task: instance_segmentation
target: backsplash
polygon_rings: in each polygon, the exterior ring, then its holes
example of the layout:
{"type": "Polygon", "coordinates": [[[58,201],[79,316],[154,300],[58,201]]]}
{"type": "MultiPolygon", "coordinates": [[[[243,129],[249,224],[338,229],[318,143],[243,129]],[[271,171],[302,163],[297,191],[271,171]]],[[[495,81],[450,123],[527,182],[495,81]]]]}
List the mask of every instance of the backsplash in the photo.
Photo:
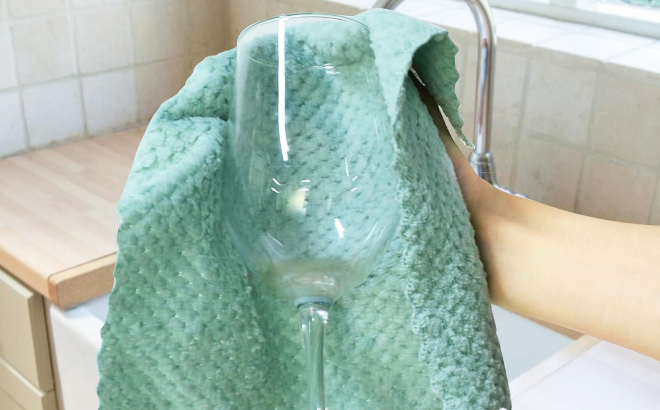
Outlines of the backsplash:
{"type": "Polygon", "coordinates": [[[0,0],[0,157],[71,139],[101,135],[116,130],[126,129],[149,120],[160,104],[180,89],[196,64],[207,55],[216,54],[226,48],[226,28],[224,24],[224,0],[0,0]]]}
{"type": "MultiPolygon", "coordinates": [[[[493,146],[500,183],[541,202],[591,216],[628,222],[660,224],[660,43],[655,40],[494,9],[499,38],[494,103],[493,146]]],[[[0,0],[0,147],[0,157],[70,138],[98,135],[147,121],[163,101],[176,92],[195,66],[204,57],[234,46],[239,33],[249,24],[277,14],[310,11],[352,15],[372,2],[364,0],[340,0],[343,4],[320,0],[94,0],[0,0]]],[[[477,44],[472,17],[463,3],[446,0],[406,0],[398,11],[444,26],[459,47],[456,64],[462,76],[457,87],[468,134],[472,134],[477,44]]]]}
{"type": "MultiPolygon", "coordinates": [[[[660,58],[657,72],[635,68],[620,63],[614,54],[611,60],[559,51],[552,48],[553,40],[531,45],[501,38],[497,52],[493,128],[493,148],[500,183],[541,202],[563,209],[595,217],[626,222],[660,224],[660,115],[660,58]]],[[[466,134],[472,135],[474,104],[477,40],[474,33],[453,29],[450,34],[461,50],[457,58],[462,79],[457,90],[463,104],[461,108],[466,122],[466,134]]],[[[645,39],[636,36],[620,35],[624,41],[611,40],[613,45],[626,48],[619,59],[644,47],[637,43],[645,39]]],[[[557,35],[567,37],[570,42],[574,36],[588,35],[569,31],[557,35]]],[[[509,26],[523,22],[507,21],[509,26]]]]}
{"type": "MultiPolygon", "coordinates": [[[[660,43],[656,40],[496,9],[494,14],[499,37],[496,67],[493,132],[493,149],[500,183],[526,195],[532,199],[563,209],[601,218],[628,222],[660,224],[660,87],[660,43]]],[[[473,132],[477,51],[474,19],[463,1],[437,0],[405,0],[397,11],[444,26],[460,49],[456,58],[461,77],[456,91],[462,102],[461,111],[466,122],[465,134],[471,136],[473,132]]],[[[229,45],[233,46],[240,31],[249,24],[275,14],[311,11],[353,15],[370,6],[373,1],[361,0],[314,1],[292,0],[228,0],[230,21],[229,45]]]]}

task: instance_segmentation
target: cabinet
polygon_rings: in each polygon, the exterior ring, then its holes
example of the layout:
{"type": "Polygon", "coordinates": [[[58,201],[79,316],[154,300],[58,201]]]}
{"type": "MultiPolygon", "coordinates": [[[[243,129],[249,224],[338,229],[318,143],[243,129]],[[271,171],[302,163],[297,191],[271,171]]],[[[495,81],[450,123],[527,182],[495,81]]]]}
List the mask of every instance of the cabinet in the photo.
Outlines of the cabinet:
{"type": "Polygon", "coordinates": [[[0,378],[0,410],[47,410],[64,409],[57,399],[62,396],[57,363],[52,359],[45,305],[51,304],[66,309],[109,292],[113,283],[112,273],[116,255],[116,233],[119,223],[116,206],[132,164],[133,158],[144,131],[142,127],[131,130],[54,146],[41,150],[0,159],[0,270],[0,378]]]}
{"type": "Polygon", "coordinates": [[[56,410],[56,403],[45,314],[43,297],[30,289],[0,269],[0,409],[33,410],[56,410]]]}

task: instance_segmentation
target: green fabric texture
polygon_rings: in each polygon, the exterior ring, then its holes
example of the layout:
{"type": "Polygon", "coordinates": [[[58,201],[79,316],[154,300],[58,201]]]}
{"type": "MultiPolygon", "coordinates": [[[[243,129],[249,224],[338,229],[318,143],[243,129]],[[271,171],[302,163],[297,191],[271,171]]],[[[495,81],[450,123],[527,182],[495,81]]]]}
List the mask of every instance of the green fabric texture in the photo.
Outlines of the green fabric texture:
{"type": "MultiPolygon", "coordinates": [[[[115,280],[98,363],[101,376],[98,389],[101,410],[195,409],[278,410],[304,409],[306,384],[303,347],[298,314],[291,301],[274,294],[257,275],[246,270],[227,236],[222,213],[222,159],[234,89],[235,49],[200,62],[180,92],[161,106],[146,130],[118,208],[121,220],[115,280]]],[[[453,62],[457,49],[443,29],[387,10],[372,10],[355,17],[368,26],[392,129],[388,136],[396,151],[391,161],[398,180],[397,197],[401,204],[402,222],[379,267],[361,286],[339,299],[331,309],[326,342],[326,393],[329,410],[378,410],[489,410],[510,409],[508,385],[495,330],[485,277],[467,212],[452,166],[431,119],[407,73],[412,66],[438,102],[460,136],[462,123],[454,90],[458,75],[453,62]]]]}

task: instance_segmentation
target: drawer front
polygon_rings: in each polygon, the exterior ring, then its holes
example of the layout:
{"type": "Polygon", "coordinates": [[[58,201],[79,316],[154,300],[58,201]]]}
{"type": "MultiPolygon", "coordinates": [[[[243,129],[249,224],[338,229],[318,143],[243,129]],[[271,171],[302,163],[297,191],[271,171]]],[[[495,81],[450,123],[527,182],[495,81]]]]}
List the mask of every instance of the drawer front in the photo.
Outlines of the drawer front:
{"type": "Polygon", "coordinates": [[[43,297],[28,288],[0,269],[0,357],[29,381],[33,385],[43,391],[49,391],[53,389],[53,383],[43,297]]]}
{"type": "MultiPolygon", "coordinates": [[[[3,359],[0,357],[0,389],[16,404],[24,410],[57,410],[55,391],[43,392],[35,387],[24,377],[3,359]]],[[[3,410],[5,407],[0,407],[3,410]]]]}

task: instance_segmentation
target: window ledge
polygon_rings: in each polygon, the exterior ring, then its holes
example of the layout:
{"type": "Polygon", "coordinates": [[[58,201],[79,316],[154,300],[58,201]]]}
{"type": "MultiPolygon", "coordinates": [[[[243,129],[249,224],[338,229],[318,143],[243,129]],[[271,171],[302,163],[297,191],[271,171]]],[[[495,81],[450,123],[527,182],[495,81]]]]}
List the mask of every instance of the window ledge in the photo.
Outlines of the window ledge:
{"type": "MultiPolygon", "coordinates": [[[[498,44],[505,47],[526,47],[533,48],[535,52],[548,52],[559,58],[571,56],[586,64],[605,64],[627,70],[633,70],[660,76],[660,41],[653,38],[623,33],[582,24],[556,20],[539,16],[496,8],[492,8],[498,36],[498,44]]],[[[436,24],[448,30],[451,36],[456,38],[470,35],[476,33],[476,25],[470,10],[463,1],[449,0],[406,0],[397,8],[398,12],[436,24]]],[[[340,3],[363,9],[370,8],[374,0],[332,0],[336,3],[340,3]]]]}

